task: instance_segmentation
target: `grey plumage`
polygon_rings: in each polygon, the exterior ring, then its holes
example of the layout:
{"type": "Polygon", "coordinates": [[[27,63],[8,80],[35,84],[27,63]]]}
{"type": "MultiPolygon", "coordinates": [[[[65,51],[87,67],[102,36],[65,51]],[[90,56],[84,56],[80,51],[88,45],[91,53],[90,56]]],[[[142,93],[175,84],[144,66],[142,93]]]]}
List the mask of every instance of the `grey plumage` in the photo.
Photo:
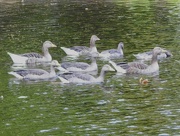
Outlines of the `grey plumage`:
{"type": "Polygon", "coordinates": [[[59,71],[66,71],[77,72],[79,71],[84,72],[97,71],[98,69],[97,63],[96,62],[96,58],[94,57],[97,57],[97,53],[93,53],[92,55],[93,55],[91,58],[91,64],[90,64],[83,62],[65,62],[61,63],[61,66],[57,68],[59,71]]]}
{"type": "Polygon", "coordinates": [[[123,42],[121,42],[118,44],[118,48],[116,49],[112,49],[106,50],[101,52],[99,56],[105,58],[113,59],[114,58],[122,58],[124,55],[123,50],[124,46],[123,42]]]}
{"type": "Polygon", "coordinates": [[[33,52],[29,53],[19,54],[15,54],[8,52],[7,52],[10,56],[13,62],[17,64],[20,63],[26,64],[27,63],[45,62],[49,62],[52,61],[52,57],[49,52],[48,49],[48,48],[53,47],[57,47],[57,46],[53,44],[53,43],[49,41],[45,41],[43,44],[42,50],[43,54],[42,55],[38,53],[33,52]]]}
{"type": "Polygon", "coordinates": [[[17,78],[19,79],[30,80],[38,80],[49,79],[55,77],[56,75],[54,68],[54,66],[59,66],[60,64],[55,60],[54,59],[51,63],[50,70],[50,72],[48,72],[42,69],[23,69],[10,72],[7,72],[12,75],[13,75],[17,78]]]}
{"type": "Polygon", "coordinates": [[[41,54],[32,52],[33,53],[29,53],[21,54],[21,56],[22,56],[30,58],[43,58],[43,56],[41,54]]]}
{"type": "Polygon", "coordinates": [[[92,53],[97,52],[98,52],[96,47],[95,43],[97,40],[101,40],[95,35],[92,35],[90,39],[90,47],[82,46],[76,46],[68,48],[66,47],[61,47],[61,48],[67,55],[72,56],[86,55],[90,55],[90,57],[92,53]]]}
{"type": "Polygon", "coordinates": [[[106,64],[106,65],[103,66],[101,70],[100,76],[97,78],[96,78],[91,75],[86,73],[87,74],[79,73],[65,73],[58,76],[62,83],[90,83],[103,82],[104,80],[104,76],[106,71],[114,71],[114,69],[110,66],[106,64]]]}
{"type": "Polygon", "coordinates": [[[62,68],[67,69],[71,67],[81,68],[83,70],[87,69],[90,65],[86,63],[82,62],[73,62],[75,63],[69,62],[64,62],[66,63],[61,63],[61,67],[64,67],[62,68]]]}
{"type": "Polygon", "coordinates": [[[117,66],[121,66],[123,69],[127,69],[131,67],[135,67],[139,69],[145,69],[149,66],[146,64],[138,62],[133,62],[127,63],[123,62],[125,63],[117,63],[117,66]]]}
{"type": "MultiPolygon", "coordinates": [[[[141,53],[135,54],[133,55],[138,59],[147,60],[151,60],[153,54],[153,50],[145,52],[141,53]]],[[[158,60],[166,58],[173,56],[171,52],[165,49],[163,49],[167,52],[163,52],[157,55],[157,58],[158,60]]]]}
{"type": "Polygon", "coordinates": [[[22,69],[24,70],[19,70],[13,71],[23,77],[26,77],[28,75],[35,75],[40,76],[44,74],[48,74],[48,72],[44,70],[40,69],[22,69]]]}
{"type": "Polygon", "coordinates": [[[91,75],[79,73],[65,73],[62,75],[60,76],[64,78],[64,79],[68,80],[72,78],[76,78],[81,79],[85,81],[89,81],[93,78],[95,78],[91,75]]]}
{"type": "Polygon", "coordinates": [[[111,61],[110,62],[115,68],[117,71],[118,72],[126,73],[131,74],[150,74],[157,73],[159,71],[159,67],[157,59],[157,55],[161,53],[165,53],[166,51],[159,47],[155,47],[153,50],[152,60],[150,65],[149,65],[142,63],[137,62],[123,63],[117,63],[117,64],[111,61]]]}
{"type": "Polygon", "coordinates": [[[90,51],[90,48],[85,46],[75,46],[68,48],[72,50],[73,50],[80,53],[80,52],[84,51],[88,51],[86,52],[90,51]]]}

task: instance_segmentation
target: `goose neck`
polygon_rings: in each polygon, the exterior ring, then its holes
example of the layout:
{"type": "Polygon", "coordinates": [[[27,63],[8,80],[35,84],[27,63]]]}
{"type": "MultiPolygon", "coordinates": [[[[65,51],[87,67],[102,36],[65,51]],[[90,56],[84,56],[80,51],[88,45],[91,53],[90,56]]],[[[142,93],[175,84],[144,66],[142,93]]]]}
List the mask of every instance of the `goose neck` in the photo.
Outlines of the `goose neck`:
{"type": "Polygon", "coordinates": [[[53,65],[51,65],[50,68],[50,75],[56,75],[55,70],[53,65]]]}
{"type": "Polygon", "coordinates": [[[42,50],[45,58],[49,60],[47,61],[51,61],[52,59],[51,54],[50,56],[49,51],[47,47],[43,47],[42,50]]]}
{"type": "Polygon", "coordinates": [[[90,40],[90,47],[94,47],[95,45],[95,41],[94,40],[90,40]]]}
{"type": "Polygon", "coordinates": [[[151,64],[158,63],[157,56],[158,54],[153,52],[151,64]]]}
{"type": "Polygon", "coordinates": [[[105,71],[103,70],[101,70],[99,77],[96,79],[100,82],[103,82],[104,81],[105,71]]]}

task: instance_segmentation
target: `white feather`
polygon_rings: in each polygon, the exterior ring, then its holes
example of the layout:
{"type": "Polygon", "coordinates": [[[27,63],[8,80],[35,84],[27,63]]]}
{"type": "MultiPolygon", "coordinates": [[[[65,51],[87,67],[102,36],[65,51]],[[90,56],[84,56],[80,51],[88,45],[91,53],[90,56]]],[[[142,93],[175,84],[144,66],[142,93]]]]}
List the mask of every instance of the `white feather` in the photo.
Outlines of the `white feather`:
{"type": "Polygon", "coordinates": [[[8,74],[10,74],[14,76],[19,79],[23,79],[24,78],[15,72],[8,72],[8,74]]]}
{"type": "Polygon", "coordinates": [[[8,52],[6,53],[10,56],[14,63],[26,63],[26,62],[28,59],[28,57],[25,57],[18,55],[8,52]]]}
{"type": "Polygon", "coordinates": [[[118,72],[122,73],[126,73],[126,70],[122,68],[119,66],[117,66],[115,62],[111,61],[109,61],[110,65],[111,63],[112,65],[116,70],[118,72]]]}
{"type": "Polygon", "coordinates": [[[71,83],[69,81],[59,76],[58,77],[61,81],[63,83],[71,83]]]}
{"type": "Polygon", "coordinates": [[[72,56],[79,56],[79,53],[75,51],[65,47],[60,47],[67,55],[72,56]]]}
{"type": "Polygon", "coordinates": [[[58,69],[60,71],[65,72],[69,72],[69,71],[60,66],[55,69],[58,69]]]}

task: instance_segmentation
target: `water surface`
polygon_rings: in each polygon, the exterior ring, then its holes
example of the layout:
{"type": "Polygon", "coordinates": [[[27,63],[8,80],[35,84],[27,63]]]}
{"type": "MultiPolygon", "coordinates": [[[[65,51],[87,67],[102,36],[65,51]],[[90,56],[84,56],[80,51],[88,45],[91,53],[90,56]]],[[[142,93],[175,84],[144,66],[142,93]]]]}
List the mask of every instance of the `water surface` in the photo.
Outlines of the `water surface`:
{"type": "MultiPolygon", "coordinates": [[[[1,55],[0,60],[0,88],[1,104],[0,109],[1,113],[0,134],[3,135],[157,135],[161,136],[176,135],[180,135],[180,111],[179,107],[180,93],[179,71],[180,61],[179,53],[180,25],[180,5],[179,1],[135,1],[60,1],[56,0],[52,1],[44,1],[36,2],[10,3],[0,3],[0,51],[1,55]],[[7,74],[12,68],[12,61],[6,52],[23,53],[32,51],[41,52],[42,43],[48,39],[58,46],[57,49],[49,49],[52,56],[60,62],[72,60],[65,58],[65,54],[60,48],[61,46],[70,47],[76,45],[80,45],[89,46],[89,40],[92,34],[97,35],[101,40],[97,42],[97,47],[99,51],[111,48],[116,48],[120,41],[124,42],[125,46],[124,52],[126,57],[114,61],[135,61],[133,54],[149,50],[157,46],[165,48],[172,52],[174,57],[159,61],[160,67],[159,76],[154,77],[150,76],[142,76],[152,81],[147,85],[139,85],[139,76],[116,75],[113,71],[106,74],[105,83],[92,85],[62,85],[59,80],[55,81],[33,82],[17,81],[12,76],[7,74]]],[[[108,62],[97,59],[99,69],[108,62]]],[[[78,57],[76,61],[84,61],[90,63],[90,60],[78,57]]],[[[37,66],[48,70],[49,67],[37,66]]]]}

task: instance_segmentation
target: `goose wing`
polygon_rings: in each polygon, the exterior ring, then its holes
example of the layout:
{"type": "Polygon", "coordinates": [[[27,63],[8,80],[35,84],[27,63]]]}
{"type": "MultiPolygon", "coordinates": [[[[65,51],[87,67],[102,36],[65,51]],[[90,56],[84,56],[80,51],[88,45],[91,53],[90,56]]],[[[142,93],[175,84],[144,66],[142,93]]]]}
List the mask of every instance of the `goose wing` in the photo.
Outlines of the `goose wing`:
{"type": "Polygon", "coordinates": [[[112,54],[118,53],[117,54],[121,53],[116,49],[111,49],[106,51],[109,53],[112,54]]]}
{"type": "Polygon", "coordinates": [[[123,57],[123,53],[122,55],[121,52],[116,49],[112,49],[110,50],[109,51],[110,55],[111,53],[111,57],[123,57]]]}
{"type": "Polygon", "coordinates": [[[152,51],[149,51],[147,52],[135,54],[133,55],[138,59],[143,59],[148,60],[152,58],[152,51]]]}
{"type": "Polygon", "coordinates": [[[129,64],[125,62],[121,62],[116,64],[118,66],[119,66],[124,69],[127,69],[131,66],[127,65],[129,64]]]}
{"type": "Polygon", "coordinates": [[[74,73],[65,73],[62,75],[60,76],[67,80],[69,80],[69,81],[74,79],[78,82],[77,80],[80,79],[78,80],[85,81],[89,81],[93,80],[91,79],[94,78],[94,77],[88,74],[74,73]]]}
{"type": "Polygon", "coordinates": [[[79,52],[87,50],[89,51],[89,48],[85,46],[74,46],[69,49],[76,51],[77,52],[79,52]]]}
{"type": "Polygon", "coordinates": [[[127,70],[127,73],[132,74],[137,74],[144,73],[144,71],[147,71],[148,65],[147,65],[143,63],[135,62],[130,62],[132,63],[128,63],[129,67],[127,70]]]}
{"type": "Polygon", "coordinates": [[[134,67],[130,67],[127,69],[127,73],[130,74],[139,74],[143,72],[141,72],[142,70],[141,69],[134,67]]]}
{"type": "Polygon", "coordinates": [[[116,49],[109,49],[111,50],[106,50],[101,52],[100,55],[100,56],[103,55],[103,57],[107,57],[108,56],[112,58],[120,57],[124,57],[123,56],[120,51],[119,51],[116,49]]]}
{"type": "Polygon", "coordinates": [[[127,69],[132,69],[132,71],[136,70],[134,69],[141,70],[145,69],[149,66],[143,63],[137,62],[132,62],[128,63],[124,62],[120,62],[120,63],[115,64],[118,66],[119,66],[124,69],[129,70],[127,69]]]}
{"type": "Polygon", "coordinates": [[[127,64],[131,67],[132,67],[140,69],[145,69],[149,66],[148,65],[143,63],[137,62],[131,62],[127,64]]]}
{"type": "Polygon", "coordinates": [[[61,66],[66,69],[71,67],[72,69],[72,67],[75,68],[79,68],[83,70],[87,69],[90,65],[86,63],[82,62],[76,62],[74,63],[68,62],[64,63],[62,63],[61,66]]]}
{"type": "Polygon", "coordinates": [[[143,54],[152,55],[153,51],[150,51],[142,53],[143,54]]]}
{"type": "Polygon", "coordinates": [[[44,70],[40,69],[30,69],[28,70],[21,70],[13,71],[16,73],[22,76],[23,77],[27,76],[28,75],[35,75],[40,76],[44,74],[47,74],[48,72],[44,70]]]}
{"type": "Polygon", "coordinates": [[[101,54],[105,54],[109,53],[112,54],[117,53],[121,53],[116,49],[109,49],[111,50],[106,50],[101,52],[101,54]]]}
{"type": "Polygon", "coordinates": [[[43,58],[43,56],[41,54],[32,52],[33,53],[29,53],[21,54],[21,56],[22,56],[30,58],[43,58]]]}

